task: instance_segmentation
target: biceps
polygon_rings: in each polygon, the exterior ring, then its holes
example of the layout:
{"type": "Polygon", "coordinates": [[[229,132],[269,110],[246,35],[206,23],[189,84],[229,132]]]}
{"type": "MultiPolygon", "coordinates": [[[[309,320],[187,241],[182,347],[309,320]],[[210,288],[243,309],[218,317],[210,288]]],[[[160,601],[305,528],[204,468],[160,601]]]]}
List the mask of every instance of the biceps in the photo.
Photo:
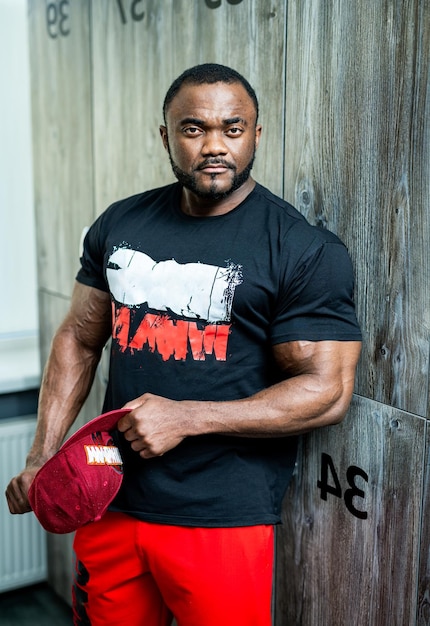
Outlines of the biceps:
{"type": "Polygon", "coordinates": [[[64,330],[72,333],[76,341],[87,348],[97,350],[101,349],[109,337],[111,330],[111,303],[109,294],[100,290],[77,283],[76,282],[69,312],[62,326],[64,330]]]}
{"type": "Polygon", "coordinates": [[[361,348],[361,342],[355,341],[322,341],[318,342],[302,341],[297,341],[280,344],[274,347],[274,356],[278,366],[285,375],[290,377],[305,374],[315,375],[323,379],[329,378],[334,382],[353,380],[361,348]]]}

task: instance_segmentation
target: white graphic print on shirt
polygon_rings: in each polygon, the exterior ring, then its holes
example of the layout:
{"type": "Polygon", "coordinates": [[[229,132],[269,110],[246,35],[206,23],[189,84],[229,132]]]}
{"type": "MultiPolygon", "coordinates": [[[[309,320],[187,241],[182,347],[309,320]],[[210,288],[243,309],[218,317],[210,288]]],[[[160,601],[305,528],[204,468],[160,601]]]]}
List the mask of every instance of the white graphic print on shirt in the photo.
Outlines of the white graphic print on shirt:
{"type": "Polygon", "coordinates": [[[119,248],[110,256],[106,272],[110,290],[117,303],[114,312],[113,336],[119,343],[121,349],[147,349],[158,352],[166,360],[172,356],[176,359],[185,359],[189,353],[193,359],[204,360],[207,354],[213,354],[217,360],[225,360],[235,288],[242,283],[241,266],[228,262],[225,268],[201,263],[178,264],[174,259],[157,262],[145,253],[128,248],[119,248]],[[130,338],[130,308],[139,308],[143,305],[157,314],[147,312],[134,335],[130,338]],[[199,325],[189,319],[199,320],[199,325]]]}

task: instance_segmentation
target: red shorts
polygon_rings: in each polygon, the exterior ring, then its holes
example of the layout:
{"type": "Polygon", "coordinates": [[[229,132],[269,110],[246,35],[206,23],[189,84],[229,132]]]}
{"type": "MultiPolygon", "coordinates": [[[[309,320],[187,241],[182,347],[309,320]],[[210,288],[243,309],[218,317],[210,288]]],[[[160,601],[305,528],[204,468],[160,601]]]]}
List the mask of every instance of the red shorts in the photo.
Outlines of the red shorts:
{"type": "Polygon", "coordinates": [[[75,537],[76,570],[73,592],[74,624],[97,626],[170,626],[174,616],[179,626],[271,626],[271,603],[274,548],[274,533],[272,525],[234,528],[197,528],[163,525],[143,522],[121,513],[107,513],[102,520],[79,529],[75,537]]]}

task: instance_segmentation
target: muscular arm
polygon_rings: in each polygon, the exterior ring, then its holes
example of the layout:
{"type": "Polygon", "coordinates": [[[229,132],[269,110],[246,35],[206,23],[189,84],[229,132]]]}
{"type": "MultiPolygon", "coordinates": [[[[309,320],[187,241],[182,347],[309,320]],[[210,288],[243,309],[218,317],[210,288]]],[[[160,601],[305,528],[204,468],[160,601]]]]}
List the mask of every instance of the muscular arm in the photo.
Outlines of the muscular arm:
{"type": "Polygon", "coordinates": [[[77,416],[90,390],[102,349],[110,333],[111,321],[110,296],[102,291],[76,283],[69,312],[54,336],[50,354],[44,371],[39,398],[38,418],[34,442],[28,455],[25,469],[9,483],[6,493],[11,513],[20,513],[30,510],[27,498],[27,491],[36,472],[59,448],[65,435],[77,416]]]}
{"type": "Polygon", "coordinates": [[[248,398],[225,402],[174,401],[149,394],[145,394],[126,405],[134,410],[120,421],[119,426],[134,449],[145,458],[162,454],[175,446],[187,436],[211,433],[252,437],[273,437],[299,434],[323,426],[340,422],[344,416],[349,405],[353,391],[355,371],[360,352],[360,342],[347,342],[327,341],[317,342],[295,341],[274,346],[274,355],[279,367],[285,376],[285,380],[248,398]]]}

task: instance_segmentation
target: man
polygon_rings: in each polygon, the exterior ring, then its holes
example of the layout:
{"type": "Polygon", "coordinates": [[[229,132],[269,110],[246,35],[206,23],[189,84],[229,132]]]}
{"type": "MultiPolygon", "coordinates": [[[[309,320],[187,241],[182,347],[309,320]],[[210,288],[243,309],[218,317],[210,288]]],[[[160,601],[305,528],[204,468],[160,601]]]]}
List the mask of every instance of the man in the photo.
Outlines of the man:
{"type": "Polygon", "coordinates": [[[37,470],[57,449],[87,396],[104,343],[112,335],[110,373],[104,410],[126,406],[133,410],[119,421],[117,439],[124,461],[123,486],[103,519],[76,531],[77,576],[74,596],[76,624],[168,625],[174,615],[180,626],[269,626],[273,561],[273,525],[280,522],[281,502],[294,467],[298,434],[341,421],[349,406],[360,349],[360,336],[352,300],[353,283],[350,260],[344,246],[332,233],[310,226],[294,208],[255,182],[250,173],[261,133],[256,95],[247,81],[234,70],[211,63],[188,69],[171,85],[164,102],[165,122],[159,129],[178,183],[117,202],[100,216],[88,233],[69,312],[54,340],[41,388],[38,430],[24,471],[10,483],[7,493],[12,513],[28,512],[27,490],[37,470]]]}

